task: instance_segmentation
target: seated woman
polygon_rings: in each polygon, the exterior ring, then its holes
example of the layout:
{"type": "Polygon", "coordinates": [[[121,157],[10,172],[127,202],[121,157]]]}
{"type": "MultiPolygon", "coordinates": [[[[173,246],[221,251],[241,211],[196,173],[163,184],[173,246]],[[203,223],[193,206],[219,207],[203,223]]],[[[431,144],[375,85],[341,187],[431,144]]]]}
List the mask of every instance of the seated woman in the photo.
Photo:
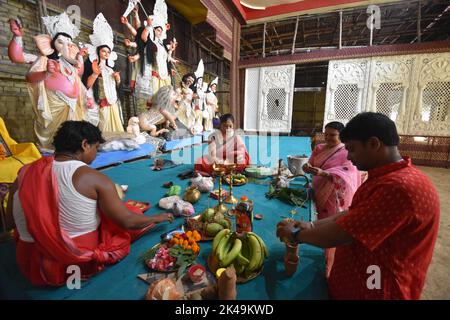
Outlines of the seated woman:
{"type": "Polygon", "coordinates": [[[209,136],[208,149],[208,155],[205,156],[197,160],[195,164],[195,169],[197,172],[210,174],[213,172],[212,167],[214,163],[223,164],[229,164],[233,163],[237,164],[236,172],[243,171],[250,163],[250,158],[243,140],[239,135],[235,134],[234,127],[234,117],[230,114],[225,114],[220,119],[220,129],[216,131],[209,136]]]}
{"type": "Polygon", "coordinates": [[[73,265],[79,266],[82,278],[88,277],[100,271],[108,264],[116,263],[125,257],[130,251],[130,242],[157,223],[174,220],[172,214],[164,214],[144,216],[141,211],[132,212],[124,204],[119,197],[114,183],[104,174],[87,166],[96,158],[98,145],[104,141],[98,128],[86,121],[65,121],[54,137],[55,156],[45,157],[22,168],[17,179],[11,189],[6,216],[10,219],[13,215],[16,228],[16,254],[19,267],[23,274],[35,285],[44,285],[59,286],[65,284],[68,276],[67,267],[73,265]]]}
{"type": "MultiPolygon", "coordinates": [[[[313,175],[312,186],[314,193],[314,200],[319,219],[323,219],[333,215],[341,211],[346,211],[351,204],[354,194],[361,183],[361,177],[360,173],[354,165],[347,158],[348,153],[344,144],[340,142],[339,134],[344,129],[344,125],[339,122],[330,122],[325,127],[325,139],[326,143],[317,145],[314,149],[308,162],[303,167],[304,172],[309,173],[313,175]]],[[[329,276],[334,259],[335,248],[325,249],[326,265],[326,275],[329,276]]]]}

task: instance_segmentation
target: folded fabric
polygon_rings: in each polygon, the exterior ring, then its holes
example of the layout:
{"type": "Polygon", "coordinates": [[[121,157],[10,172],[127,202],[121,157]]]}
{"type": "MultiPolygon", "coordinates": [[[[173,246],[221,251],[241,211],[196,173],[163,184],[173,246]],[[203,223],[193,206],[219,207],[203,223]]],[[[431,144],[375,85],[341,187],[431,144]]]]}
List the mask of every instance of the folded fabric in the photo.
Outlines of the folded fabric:
{"type": "Polygon", "coordinates": [[[195,214],[195,210],[192,204],[186,201],[179,199],[180,200],[176,200],[173,204],[173,208],[172,209],[174,216],[178,217],[181,216],[185,217],[189,217],[195,214]]]}
{"type": "Polygon", "coordinates": [[[122,151],[120,150],[127,151],[131,151],[140,148],[139,144],[135,141],[131,139],[118,139],[120,140],[115,140],[108,142],[105,143],[100,146],[99,151],[103,152],[118,151],[122,151]]]}
{"type": "Polygon", "coordinates": [[[41,158],[41,155],[39,151],[33,143],[18,143],[10,137],[3,119],[0,116],[0,149],[2,156],[0,162],[0,183],[12,183],[15,181],[18,172],[23,165],[31,163],[41,158]]]}
{"type": "Polygon", "coordinates": [[[214,189],[214,185],[213,178],[211,177],[204,177],[200,174],[198,174],[197,177],[192,178],[191,181],[191,186],[193,186],[197,187],[199,191],[204,193],[212,191],[214,189]]]}
{"type": "Polygon", "coordinates": [[[173,206],[176,201],[182,199],[178,196],[171,196],[167,197],[161,198],[158,204],[162,209],[171,210],[173,209],[173,206]]]}

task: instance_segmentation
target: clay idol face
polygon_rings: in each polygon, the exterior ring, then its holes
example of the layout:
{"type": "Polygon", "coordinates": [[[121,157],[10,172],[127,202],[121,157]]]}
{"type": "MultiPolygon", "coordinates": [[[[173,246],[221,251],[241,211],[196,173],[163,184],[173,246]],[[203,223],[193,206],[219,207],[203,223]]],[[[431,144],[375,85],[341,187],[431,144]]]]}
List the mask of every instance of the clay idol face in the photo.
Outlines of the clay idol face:
{"type": "Polygon", "coordinates": [[[79,51],[77,46],[73,43],[71,38],[63,35],[59,35],[56,39],[54,43],[55,48],[62,57],[69,62],[73,64],[77,64],[76,56],[78,52],[79,51]]]}
{"type": "Polygon", "coordinates": [[[159,39],[160,38],[161,38],[163,31],[162,27],[156,27],[158,28],[154,28],[155,36],[155,37],[159,39]]]}
{"type": "Polygon", "coordinates": [[[103,60],[108,60],[110,56],[110,52],[109,48],[105,47],[101,49],[99,53],[100,55],[100,59],[103,60]]]}

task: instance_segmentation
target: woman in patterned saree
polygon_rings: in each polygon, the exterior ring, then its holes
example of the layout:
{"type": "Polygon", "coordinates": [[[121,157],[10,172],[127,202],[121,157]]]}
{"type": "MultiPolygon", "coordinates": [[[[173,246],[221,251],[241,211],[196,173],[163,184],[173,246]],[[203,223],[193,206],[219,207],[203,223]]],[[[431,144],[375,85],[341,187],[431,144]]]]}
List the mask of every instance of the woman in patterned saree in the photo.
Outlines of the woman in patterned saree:
{"type": "Polygon", "coordinates": [[[250,158],[244,142],[240,135],[237,134],[234,129],[234,117],[230,114],[225,114],[220,119],[220,129],[211,134],[208,139],[208,154],[196,160],[195,165],[195,170],[203,175],[206,173],[210,175],[213,173],[213,163],[222,164],[229,164],[233,163],[237,165],[236,169],[237,173],[243,171],[250,163],[250,158]]]}
{"type": "MultiPolygon", "coordinates": [[[[308,162],[303,167],[304,172],[309,173],[313,175],[312,186],[314,193],[314,200],[319,219],[324,219],[338,212],[347,210],[351,203],[354,194],[361,183],[361,177],[360,173],[357,169],[347,158],[348,153],[344,144],[340,142],[339,134],[345,126],[339,122],[330,122],[325,127],[325,143],[317,145],[314,149],[308,162]]],[[[326,267],[326,275],[328,278],[333,264],[335,248],[325,249],[326,267]]]]}

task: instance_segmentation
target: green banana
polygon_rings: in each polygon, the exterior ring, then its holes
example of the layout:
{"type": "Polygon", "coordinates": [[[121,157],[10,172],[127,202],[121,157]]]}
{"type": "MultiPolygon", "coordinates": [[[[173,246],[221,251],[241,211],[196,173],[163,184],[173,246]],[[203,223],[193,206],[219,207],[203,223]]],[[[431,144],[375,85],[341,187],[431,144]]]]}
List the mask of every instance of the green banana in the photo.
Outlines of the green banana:
{"type": "Polygon", "coordinates": [[[220,242],[224,236],[230,233],[230,230],[228,229],[224,229],[220,231],[216,234],[216,235],[213,240],[212,247],[213,252],[216,252],[216,250],[220,242]]]}
{"type": "Polygon", "coordinates": [[[234,242],[232,242],[232,238],[235,238],[230,235],[227,239],[227,240],[226,244],[221,248],[223,248],[219,253],[219,261],[222,262],[225,258],[225,257],[229,252],[234,242]]]}
{"type": "Polygon", "coordinates": [[[216,253],[219,261],[223,261],[222,260],[226,252],[225,251],[227,245],[231,236],[232,235],[228,234],[224,236],[220,242],[217,248],[216,253]]]}
{"type": "Polygon", "coordinates": [[[260,243],[264,253],[264,255],[266,258],[269,257],[269,252],[267,247],[263,239],[258,235],[257,234],[252,232],[248,232],[248,234],[250,234],[256,237],[260,243]]]}
{"type": "Polygon", "coordinates": [[[260,263],[258,265],[257,270],[261,269],[261,267],[262,267],[266,257],[265,248],[264,250],[265,244],[264,246],[263,241],[259,236],[255,235],[254,236],[258,241],[261,247],[261,253],[262,251],[260,263]]]}
{"type": "Polygon", "coordinates": [[[251,256],[249,260],[249,263],[246,269],[246,270],[251,271],[255,271],[261,263],[261,259],[262,261],[264,259],[261,246],[258,240],[255,236],[254,236],[250,234],[247,235],[251,251],[251,256]]]}
{"type": "Polygon", "coordinates": [[[250,249],[248,243],[248,241],[247,236],[240,240],[242,240],[242,244],[241,255],[242,256],[248,260],[249,260],[250,254],[250,249]]]}
{"type": "Polygon", "coordinates": [[[247,266],[249,264],[249,260],[245,257],[242,254],[242,249],[241,251],[237,256],[236,258],[239,265],[247,266]]]}
{"type": "Polygon", "coordinates": [[[236,238],[234,241],[232,248],[226,255],[223,260],[221,260],[223,268],[224,267],[226,267],[230,265],[233,261],[240,253],[242,247],[242,243],[240,239],[236,238]]]}

